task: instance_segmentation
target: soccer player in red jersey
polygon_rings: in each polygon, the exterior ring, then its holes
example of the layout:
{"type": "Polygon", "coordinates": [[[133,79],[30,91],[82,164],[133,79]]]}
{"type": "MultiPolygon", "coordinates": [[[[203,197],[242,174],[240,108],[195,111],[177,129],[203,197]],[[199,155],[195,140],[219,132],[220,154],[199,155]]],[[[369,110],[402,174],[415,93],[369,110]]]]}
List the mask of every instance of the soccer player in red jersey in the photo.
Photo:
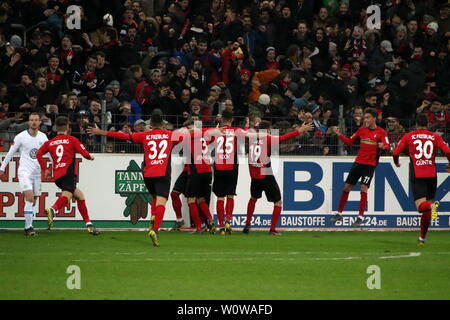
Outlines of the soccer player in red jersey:
{"type": "Polygon", "coordinates": [[[171,153],[173,145],[178,143],[183,140],[184,133],[180,131],[171,131],[160,129],[164,126],[162,110],[156,109],[152,111],[151,120],[151,125],[152,129],[150,131],[127,134],[119,132],[105,132],[96,127],[92,127],[87,130],[91,135],[104,135],[111,138],[123,140],[128,140],[142,144],[144,151],[145,166],[143,170],[144,180],[146,186],[153,199],[151,205],[151,216],[148,236],[149,235],[155,247],[159,246],[158,232],[164,217],[165,207],[169,196],[171,180],[171,153]]]}
{"type": "MultiPolygon", "coordinates": [[[[185,162],[183,170],[178,177],[170,194],[172,202],[172,206],[176,216],[175,230],[179,230],[180,228],[184,226],[184,221],[182,217],[182,204],[180,196],[182,194],[186,196],[186,189],[188,177],[188,164],[185,162]]],[[[188,130],[192,130],[194,126],[194,122],[192,120],[188,120],[183,123],[183,128],[186,128],[188,130]]]]}
{"type": "Polygon", "coordinates": [[[246,224],[243,230],[244,233],[248,234],[251,227],[251,223],[257,200],[261,198],[264,191],[268,201],[274,203],[270,233],[272,235],[281,235],[275,230],[282,210],[282,198],[280,190],[272,171],[270,159],[271,155],[272,147],[276,147],[279,143],[296,137],[303,132],[309,131],[313,129],[313,124],[304,124],[295,131],[285,134],[277,139],[271,135],[271,124],[267,121],[262,121],[259,125],[257,135],[249,137],[249,146],[248,161],[251,180],[251,197],[248,203],[246,224]],[[259,133],[261,130],[267,130],[267,133],[259,133]]]}
{"type": "Polygon", "coordinates": [[[184,150],[188,153],[190,157],[187,168],[187,179],[185,195],[187,197],[190,213],[195,225],[196,229],[194,233],[199,234],[203,233],[202,222],[200,216],[199,208],[206,219],[206,226],[211,234],[215,234],[216,227],[211,214],[208,203],[205,201],[210,197],[211,191],[211,183],[212,177],[211,158],[209,144],[204,135],[213,134],[216,129],[200,129],[193,127],[189,127],[190,133],[190,138],[185,140],[186,146],[184,150]]]}
{"type": "MultiPolygon", "coordinates": [[[[450,149],[440,135],[427,130],[428,124],[428,119],[426,115],[420,114],[416,120],[416,130],[403,136],[393,154],[394,163],[398,167],[400,167],[399,157],[403,150],[408,148],[410,159],[410,185],[411,183],[416,206],[418,211],[421,215],[420,234],[418,241],[418,246],[423,246],[431,220],[437,218],[437,209],[439,202],[432,202],[435,196],[437,187],[437,179],[435,158],[437,149],[441,149],[446,155],[450,163],[450,149]]],[[[450,165],[448,170],[450,173],[450,165]]]]}
{"type": "Polygon", "coordinates": [[[215,152],[214,161],[214,174],[213,191],[217,198],[216,207],[218,218],[218,222],[220,230],[220,234],[231,234],[231,220],[234,207],[234,197],[236,194],[236,190],[238,178],[238,157],[237,153],[238,145],[238,139],[246,136],[247,131],[236,127],[232,127],[233,119],[233,112],[226,110],[221,113],[221,125],[220,130],[221,134],[217,134],[213,135],[214,148],[215,152]],[[225,197],[227,200],[225,206],[225,197]]]}
{"type": "Polygon", "coordinates": [[[93,235],[97,235],[101,233],[95,228],[90,220],[85,201],[84,195],[81,190],[76,187],[77,181],[77,177],[75,171],[75,155],[78,153],[88,160],[95,160],[77,138],[68,135],[69,129],[69,118],[61,116],[57,118],[55,122],[57,133],[56,137],[44,143],[38,151],[36,155],[41,168],[45,173],[47,179],[51,179],[51,170],[46,167],[46,162],[43,157],[46,153],[50,153],[53,163],[53,167],[55,183],[62,191],[61,195],[51,208],[46,209],[48,220],[48,227],[50,230],[53,226],[53,219],[57,211],[66,206],[73,197],[77,200],[77,206],[87,227],[88,232],[93,235]]]}
{"type": "Polygon", "coordinates": [[[340,133],[338,128],[334,127],[333,131],[347,146],[352,146],[358,138],[360,141],[360,146],[358,154],[346,180],[339,204],[338,212],[331,220],[333,223],[342,220],[342,213],[348,200],[349,194],[352,189],[358,182],[361,178],[361,187],[360,191],[361,197],[359,209],[359,214],[357,219],[352,226],[357,227],[363,223],[364,212],[367,204],[367,193],[380,157],[380,150],[390,150],[388,138],[386,132],[376,124],[378,114],[376,110],[372,108],[366,108],[364,112],[364,126],[358,129],[349,139],[340,133]]]}

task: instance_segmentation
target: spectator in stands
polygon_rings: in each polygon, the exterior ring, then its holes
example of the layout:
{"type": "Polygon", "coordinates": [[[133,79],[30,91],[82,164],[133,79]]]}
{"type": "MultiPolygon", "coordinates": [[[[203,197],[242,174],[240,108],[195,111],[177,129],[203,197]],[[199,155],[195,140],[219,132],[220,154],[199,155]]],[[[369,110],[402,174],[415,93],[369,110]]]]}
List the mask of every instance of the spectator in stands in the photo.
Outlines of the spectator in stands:
{"type": "Polygon", "coordinates": [[[68,93],[63,95],[62,96],[61,102],[58,108],[60,116],[61,115],[67,116],[70,120],[72,122],[76,121],[76,116],[80,111],[80,105],[78,97],[75,93],[71,92],[68,93]]]}
{"type": "Polygon", "coordinates": [[[431,105],[427,113],[429,121],[429,129],[442,135],[446,133],[448,128],[450,127],[450,115],[449,111],[444,109],[445,107],[444,102],[442,98],[437,97],[431,101],[431,105]]]}
{"type": "Polygon", "coordinates": [[[19,2],[5,1],[0,8],[0,82],[1,113],[8,113],[40,111],[45,124],[43,128],[51,130],[54,116],[65,113],[69,115],[75,131],[94,151],[96,141],[84,137],[84,125],[103,115],[90,108],[94,97],[106,100],[107,112],[112,113],[110,128],[118,130],[125,124],[148,119],[149,113],[160,103],[169,121],[176,126],[189,116],[213,125],[222,109],[232,109],[237,118],[276,118],[280,128],[287,130],[311,117],[319,129],[305,140],[308,146],[300,152],[308,154],[336,154],[338,150],[329,129],[335,123],[342,104],[348,135],[362,124],[359,107],[377,107],[380,126],[388,126],[394,118],[408,132],[417,113],[425,112],[430,117],[431,129],[448,136],[448,111],[444,105],[450,96],[450,40],[449,5],[439,1],[393,2],[382,9],[381,30],[367,30],[365,6],[355,1],[272,1],[167,1],[155,15],[147,16],[143,9],[143,3],[138,1],[106,2],[77,2],[81,10],[81,30],[69,30],[65,24],[65,12],[71,1],[32,0],[19,2]],[[26,39],[11,24],[25,24],[27,31],[26,39]],[[312,105],[320,108],[310,115],[312,105]]]}
{"type": "Polygon", "coordinates": [[[387,120],[386,132],[387,132],[390,144],[395,148],[402,137],[406,132],[406,131],[397,118],[393,117],[389,117],[385,120],[387,120]]]}

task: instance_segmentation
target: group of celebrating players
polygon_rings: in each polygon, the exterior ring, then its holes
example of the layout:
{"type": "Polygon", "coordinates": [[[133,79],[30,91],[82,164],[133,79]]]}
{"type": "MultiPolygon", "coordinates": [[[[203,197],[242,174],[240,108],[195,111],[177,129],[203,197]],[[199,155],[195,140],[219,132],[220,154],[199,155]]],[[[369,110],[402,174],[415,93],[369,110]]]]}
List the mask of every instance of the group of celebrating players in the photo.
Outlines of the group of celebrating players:
{"type": "MultiPolygon", "coordinates": [[[[231,223],[238,179],[238,150],[241,145],[248,146],[248,163],[251,179],[251,196],[248,202],[246,224],[242,232],[249,233],[256,203],[264,191],[268,201],[274,204],[270,231],[270,235],[279,235],[276,228],[282,209],[282,196],[271,167],[271,154],[280,142],[292,139],[305,132],[313,129],[313,124],[304,124],[293,131],[282,136],[272,135],[270,122],[263,121],[253,128],[233,128],[233,114],[228,111],[223,111],[220,126],[213,128],[200,128],[191,120],[186,121],[181,129],[173,131],[163,129],[163,113],[156,108],[151,115],[150,131],[127,134],[120,132],[106,132],[94,126],[87,129],[90,135],[104,135],[110,138],[132,141],[143,145],[145,165],[143,171],[144,182],[152,198],[149,235],[154,246],[160,246],[158,234],[163,218],[169,196],[177,217],[176,229],[183,227],[181,193],[187,198],[190,215],[195,225],[196,233],[209,232],[213,234],[219,229],[219,234],[232,234],[231,223]],[[182,148],[185,161],[184,169],[178,178],[171,193],[171,160],[172,148],[177,145],[182,148]],[[211,180],[212,190],[216,196],[217,227],[210,211],[211,180]],[[202,216],[206,220],[203,228],[202,216]]],[[[59,117],[55,120],[57,136],[50,140],[40,131],[39,114],[31,114],[29,118],[29,129],[17,135],[12,146],[0,167],[0,177],[4,174],[6,167],[16,151],[20,153],[20,163],[18,171],[19,182],[25,197],[25,234],[31,236],[36,235],[32,225],[36,200],[40,193],[41,169],[47,178],[53,177],[56,185],[63,191],[56,202],[46,210],[49,228],[53,227],[53,219],[58,211],[69,203],[72,198],[76,199],[78,209],[90,234],[97,235],[101,233],[91,224],[83,193],[76,187],[75,158],[77,152],[90,161],[95,159],[78,140],[70,135],[70,125],[68,117],[59,117]],[[53,164],[53,176],[44,159],[46,153],[50,154],[53,164]]],[[[450,163],[450,149],[441,136],[427,130],[428,118],[420,114],[416,120],[417,130],[406,134],[392,153],[396,166],[400,167],[399,156],[408,147],[410,158],[410,180],[416,205],[421,217],[419,245],[423,245],[432,219],[436,219],[439,202],[433,202],[437,187],[437,179],[435,159],[437,149],[442,150],[450,163]]],[[[368,107],[364,113],[364,125],[350,138],[344,137],[336,127],[334,131],[345,144],[352,145],[359,139],[360,143],[359,152],[346,180],[339,204],[338,212],[330,220],[335,223],[340,221],[351,190],[360,180],[361,184],[361,197],[359,214],[352,226],[359,227],[364,221],[364,212],[367,205],[367,193],[379,159],[381,150],[391,150],[385,130],[377,125],[377,111],[368,107]]]]}

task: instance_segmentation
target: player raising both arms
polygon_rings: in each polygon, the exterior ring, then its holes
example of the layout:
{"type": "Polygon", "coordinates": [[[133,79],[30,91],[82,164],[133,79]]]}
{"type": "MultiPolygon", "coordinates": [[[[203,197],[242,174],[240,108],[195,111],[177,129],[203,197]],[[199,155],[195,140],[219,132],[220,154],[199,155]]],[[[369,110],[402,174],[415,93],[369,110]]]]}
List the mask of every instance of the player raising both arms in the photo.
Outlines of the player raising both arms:
{"type": "Polygon", "coordinates": [[[248,203],[246,224],[243,230],[244,233],[248,234],[251,227],[251,223],[257,201],[261,196],[264,191],[268,201],[274,203],[270,233],[272,235],[281,235],[275,230],[282,210],[282,199],[280,190],[272,171],[270,159],[273,147],[277,147],[279,143],[297,137],[300,133],[312,130],[313,124],[304,124],[295,131],[286,134],[278,138],[271,136],[271,124],[267,121],[262,121],[258,127],[258,131],[256,136],[249,136],[249,168],[251,179],[251,197],[248,203]],[[259,134],[260,130],[267,131],[259,134]]]}
{"type": "MultiPolygon", "coordinates": [[[[424,246],[426,235],[432,219],[436,219],[437,215],[437,207],[440,205],[438,201],[432,203],[436,193],[437,185],[437,179],[435,158],[437,149],[441,149],[446,155],[450,163],[450,149],[440,135],[427,130],[428,124],[428,119],[426,115],[420,114],[416,120],[416,130],[406,134],[402,138],[393,153],[394,164],[398,167],[400,167],[399,157],[403,150],[408,148],[410,159],[410,165],[409,169],[410,181],[416,206],[418,211],[421,215],[420,234],[418,241],[418,246],[424,246]]],[[[450,173],[450,164],[448,170],[450,173]]]]}
{"type": "Polygon", "coordinates": [[[14,139],[14,141],[0,168],[0,178],[5,174],[6,167],[13,157],[16,152],[20,152],[20,159],[18,171],[18,175],[19,183],[25,198],[24,216],[25,218],[25,235],[32,236],[36,234],[33,228],[34,208],[38,196],[40,196],[41,186],[41,169],[36,158],[37,150],[48,140],[46,135],[39,130],[41,123],[40,116],[36,113],[30,113],[28,123],[29,129],[18,134],[14,139]]]}
{"type": "Polygon", "coordinates": [[[342,213],[348,200],[349,194],[352,189],[358,182],[361,178],[361,197],[359,209],[359,214],[357,219],[352,226],[357,227],[363,223],[364,212],[367,205],[367,193],[380,157],[380,150],[390,150],[388,138],[385,130],[377,126],[376,122],[378,114],[376,110],[372,108],[366,108],[364,111],[364,126],[358,129],[349,139],[340,133],[338,128],[334,127],[333,132],[347,145],[352,146],[358,138],[360,141],[360,146],[358,154],[346,180],[339,204],[338,212],[331,220],[333,223],[342,220],[342,213]]]}
{"type": "Polygon", "coordinates": [[[75,155],[78,153],[88,160],[95,160],[78,139],[72,136],[68,135],[69,129],[69,118],[62,116],[56,119],[55,122],[57,133],[56,137],[51,140],[44,143],[38,151],[36,155],[41,168],[45,173],[46,178],[52,178],[51,169],[46,167],[46,162],[43,157],[46,153],[50,153],[53,163],[53,167],[55,183],[62,191],[61,195],[51,208],[46,209],[48,220],[48,227],[50,230],[53,226],[53,218],[59,210],[68,204],[72,197],[76,199],[78,209],[86,225],[88,232],[93,235],[101,234],[95,228],[90,220],[87,208],[85,202],[85,197],[81,190],[76,187],[77,181],[77,177],[75,171],[75,155]]]}
{"type": "Polygon", "coordinates": [[[114,139],[127,140],[142,144],[144,151],[145,166],[143,170],[144,181],[149,193],[152,197],[151,210],[151,215],[148,235],[149,235],[155,247],[160,245],[158,237],[158,232],[164,217],[165,207],[169,196],[171,180],[171,156],[172,146],[182,140],[184,134],[179,131],[169,131],[162,128],[164,124],[162,110],[156,109],[152,111],[151,120],[151,125],[152,129],[150,131],[127,134],[119,132],[108,132],[101,130],[97,127],[88,128],[88,133],[92,135],[103,135],[114,139]]]}

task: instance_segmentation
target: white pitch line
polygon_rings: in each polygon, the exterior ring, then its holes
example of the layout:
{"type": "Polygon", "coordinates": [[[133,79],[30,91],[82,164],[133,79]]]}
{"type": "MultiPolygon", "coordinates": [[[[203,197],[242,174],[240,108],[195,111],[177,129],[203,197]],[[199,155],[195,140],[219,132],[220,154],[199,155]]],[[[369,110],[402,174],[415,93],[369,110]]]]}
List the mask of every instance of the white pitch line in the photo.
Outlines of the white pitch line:
{"type": "Polygon", "coordinates": [[[340,258],[314,258],[311,260],[322,260],[320,261],[327,260],[350,260],[363,259],[360,257],[342,257],[340,258]]]}
{"type": "MultiPolygon", "coordinates": [[[[234,260],[243,261],[256,261],[261,259],[264,257],[258,258],[255,257],[251,258],[240,258],[236,257],[230,258],[217,258],[201,259],[183,258],[156,258],[134,259],[127,260],[122,262],[142,262],[146,261],[159,262],[213,262],[236,261],[234,260]]],[[[302,261],[306,260],[325,261],[352,260],[357,260],[366,258],[370,257],[364,257],[350,256],[348,257],[334,257],[312,258],[263,258],[275,261],[302,261]]],[[[388,256],[377,257],[380,259],[396,259],[416,257],[422,256],[420,252],[412,252],[406,255],[388,256]]],[[[105,259],[94,260],[88,259],[77,259],[71,261],[78,262],[112,262],[115,260],[105,259]]]]}
{"type": "Polygon", "coordinates": [[[379,257],[379,259],[399,259],[404,258],[417,257],[421,256],[421,253],[419,252],[412,252],[407,255],[390,256],[379,257]]]}

